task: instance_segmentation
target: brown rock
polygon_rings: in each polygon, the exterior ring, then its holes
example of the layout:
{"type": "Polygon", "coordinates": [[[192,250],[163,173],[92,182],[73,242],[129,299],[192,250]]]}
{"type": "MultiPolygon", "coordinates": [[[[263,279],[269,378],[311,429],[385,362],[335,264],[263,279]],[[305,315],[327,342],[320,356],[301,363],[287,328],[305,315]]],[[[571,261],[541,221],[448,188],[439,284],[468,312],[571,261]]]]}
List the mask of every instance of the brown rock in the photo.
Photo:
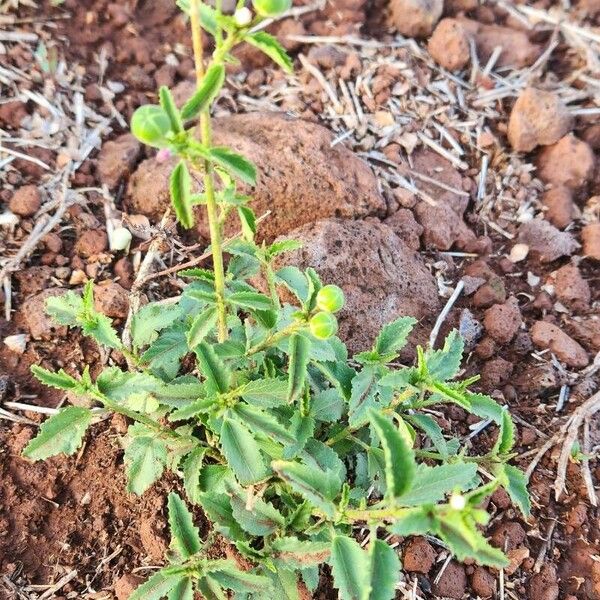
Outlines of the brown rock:
{"type": "Polygon", "coordinates": [[[325,282],[340,285],[346,294],[347,304],[340,314],[340,337],[346,341],[352,353],[370,348],[378,332],[383,325],[403,315],[411,315],[420,320],[435,315],[439,302],[435,281],[419,257],[402,242],[389,227],[374,220],[360,221],[329,219],[306,225],[290,232],[289,238],[299,240],[304,243],[303,248],[287,255],[281,260],[288,264],[295,264],[302,268],[314,267],[325,282]]]}
{"type": "Polygon", "coordinates": [[[460,21],[450,18],[444,18],[438,24],[428,42],[428,50],[434,60],[444,68],[451,71],[463,69],[469,62],[470,58],[469,39],[460,21]]]}
{"type": "Polygon", "coordinates": [[[591,299],[591,291],[588,282],[583,278],[577,265],[571,263],[560,268],[555,274],[555,293],[561,303],[574,310],[583,310],[589,306],[591,299]]]}
{"type": "Polygon", "coordinates": [[[415,219],[411,210],[402,208],[383,221],[390,227],[405,243],[411,249],[417,251],[420,247],[420,237],[423,232],[423,228],[415,219]]]}
{"type": "Polygon", "coordinates": [[[47,288],[54,271],[49,266],[35,266],[15,271],[14,276],[19,285],[19,290],[23,298],[37,293],[47,288]]]}
{"type": "Polygon", "coordinates": [[[525,546],[519,546],[519,547],[512,549],[507,552],[507,557],[509,561],[509,565],[505,569],[505,574],[509,576],[513,575],[521,566],[524,561],[529,557],[530,553],[529,549],[525,546]]]}
{"type": "Polygon", "coordinates": [[[9,207],[12,212],[20,216],[26,217],[33,216],[39,209],[41,205],[41,195],[38,189],[35,185],[26,185],[17,189],[10,200],[9,207]]]}
{"type": "Polygon", "coordinates": [[[511,66],[515,68],[522,68],[532,65],[542,52],[541,46],[531,43],[525,32],[498,25],[483,24],[473,20],[461,18],[460,21],[468,33],[474,36],[478,57],[483,64],[489,59],[497,46],[501,47],[502,51],[496,63],[497,66],[511,66]]]}
{"type": "Polygon", "coordinates": [[[569,188],[562,186],[557,186],[545,192],[542,198],[542,202],[547,209],[545,216],[556,228],[563,229],[569,225],[573,220],[579,216],[579,210],[573,201],[572,194],[569,188]]]}
{"type": "Polygon", "coordinates": [[[521,524],[515,521],[508,521],[500,523],[494,527],[491,537],[491,543],[496,547],[507,551],[522,545],[526,538],[526,533],[521,524]]]}
{"type": "Polygon", "coordinates": [[[437,583],[434,583],[433,590],[436,595],[446,598],[461,599],[465,593],[467,585],[467,578],[464,567],[455,561],[451,561],[448,565],[437,583]]]}
{"type": "Polygon", "coordinates": [[[593,151],[587,143],[580,140],[572,134],[568,134],[552,145],[545,147],[541,152],[538,158],[537,165],[539,177],[545,182],[558,186],[563,185],[573,190],[577,190],[589,182],[593,174],[595,166],[595,159],[593,151]]]}
{"type": "Polygon", "coordinates": [[[404,571],[426,574],[430,571],[435,561],[436,553],[434,549],[428,541],[422,537],[414,537],[408,542],[405,548],[402,562],[404,571]]]}
{"type": "Polygon", "coordinates": [[[134,273],[132,264],[125,256],[116,261],[113,268],[115,276],[118,280],[119,285],[127,290],[131,289],[133,282],[133,277],[134,273]]]}
{"type": "Polygon", "coordinates": [[[508,299],[504,304],[496,304],[486,310],[484,318],[484,326],[489,335],[501,344],[507,344],[513,339],[522,324],[522,320],[517,299],[513,296],[508,299]]]}
{"type": "Polygon", "coordinates": [[[54,253],[59,253],[62,248],[62,240],[58,234],[51,232],[46,235],[43,239],[43,242],[47,250],[54,253]]]}
{"type": "Polygon", "coordinates": [[[583,245],[583,254],[590,258],[600,261],[600,222],[595,222],[587,225],[582,229],[581,234],[583,245]]]}
{"type": "Polygon", "coordinates": [[[143,578],[137,576],[132,574],[125,574],[118,579],[114,584],[114,592],[117,600],[128,600],[138,586],[144,582],[143,578]]]}
{"type": "Polygon", "coordinates": [[[389,10],[388,23],[403,35],[410,37],[425,37],[431,34],[435,26],[442,14],[444,6],[443,0],[391,0],[389,4],[389,10]]]}
{"type": "Polygon", "coordinates": [[[571,256],[580,246],[570,233],[560,231],[543,219],[535,219],[521,225],[518,235],[518,243],[528,244],[530,251],[538,255],[541,262],[551,262],[563,256],[571,256]]]}
{"type": "Polygon", "coordinates": [[[116,187],[124,177],[128,176],[134,167],[141,153],[141,145],[133,135],[129,134],[124,134],[112,141],[107,142],[103,145],[98,157],[97,169],[100,180],[112,189],[116,187]]]}
{"type": "Polygon", "coordinates": [[[529,152],[539,145],[545,146],[556,142],[569,132],[573,125],[573,121],[567,108],[558,95],[553,92],[541,90],[529,86],[521,92],[511,111],[508,128],[508,139],[514,150],[521,152],[529,152]]]}
{"type": "Polygon", "coordinates": [[[557,581],[557,575],[555,567],[546,563],[538,573],[532,576],[528,585],[528,596],[529,600],[558,600],[560,591],[557,581]]]}
{"type": "Polygon", "coordinates": [[[592,353],[600,352],[600,318],[596,316],[586,318],[572,319],[568,319],[566,326],[568,333],[592,353]]]}
{"type": "Polygon", "coordinates": [[[105,231],[97,229],[91,229],[82,232],[75,244],[75,252],[80,256],[86,258],[97,255],[105,251],[108,246],[108,239],[105,231]]]}
{"type": "Polygon", "coordinates": [[[487,390],[491,391],[498,388],[502,385],[508,382],[513,371],[513,364],[506,360],[500,357],[496,357],[486,362],[481,371],[481,385],[487,390]]]}
{"type": "Polygon", "coordinates": [[[471,586],[476,595],[483,599],[491,598],[495,594],[496,588],[496,578],[485,568],[477,566],[471,577],[471,586]]]}
{"type": "MultiPolygon", "coordinates": [[[[270,216],[261,225],[258,238],[270,240],[308,222],[330,217],[355,218],[384,213],[385,203],[378,189],[377,181],[368,165],[340,144],[330,148],[332,137],[329,131],[320,125],[274,113],[253,113],[214,119],[214,143],[231,147],[253,161],[257,165],[258,183],[252,192],[253,198],[252,207],[258,215],[271,211],[270,216]]],[[[168,181],[174,162],[158,164],[154,158],[143,162],[130,179],[126,202],[132,213],[140,213],[158,221],[170,203],[168,181]]],[[[208,227],[203,207],[199,207],[196,213],[198,220],[198,232],[208,238],[208,227]]],[[[236,217],[226,222],[226,235],[235,234],[239,228],[236,217]]],[[[240,186],[241,193],[249,193],[250,189],[240,186]]]]}
{"type": "Polygon", "coordinates": [[[94,286],[94,298],[96,310],[111,318],[126,318],[129,310],[129,299],[127,291],[117,283],[109,282],[105,284],[94,286]]]}
{"type": "Polygon", "coordinates": [[[10,101],[0,103],[0,126],[12,129],[19,129],[21,122],[28,114],[25,103],[17,100],[8,100],[10,101]]]}
{"type": "Polygon", "coordinates": [[[584,348],[560,329],[554,325],[545,321],[536,321],[531,329],[531,336],[535,345],[543,349],[549,349],[563,362],[567,365],[576,368],[584,368],[589,362],[587,354],[584,348]]]}
{"type": "Polygon", "coordinates": [[[18,320],[24,324],[33,339],[49,340],[54,336],[63,337],[67,334],[67,327],[59,325],[46,313],[46,300],[51,297],[60,296],[67,292],[60,288],[49,288],[27,299],[21,306],[18,313],[18,320]]]}
{"type": "Polygon", "coordinates": [[[486,308],[499,303],[503,303],[506,299],[506,291],[503,279],[494,274],[490,278],[487,282],[478,288],[473,298],[473,305],[480,308],[486,308]]]}

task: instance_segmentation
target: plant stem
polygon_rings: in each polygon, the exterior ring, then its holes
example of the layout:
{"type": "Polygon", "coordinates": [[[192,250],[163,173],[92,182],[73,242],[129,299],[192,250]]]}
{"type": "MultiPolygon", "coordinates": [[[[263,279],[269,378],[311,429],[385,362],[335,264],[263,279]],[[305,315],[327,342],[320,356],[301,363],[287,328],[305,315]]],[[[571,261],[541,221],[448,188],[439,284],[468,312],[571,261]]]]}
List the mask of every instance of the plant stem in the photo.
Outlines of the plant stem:
{"type": "Polygon", "coordinates": [[[271,335],[270,335],[261,342],[253,346],[247,350],[246,355],[249,356],[261,351],[275,344],[294,333],[302,327],[302,323],[295,321],[283,329],[271,335]]]}
{"type": "MultiPolygon", "coordinates": [[[[222,227],[217,212],[217,204],[215,192],[213,165],[206,159],[203,165],[204,174],[203,178],[210,235],[215,279],[215,290],[218,315],[218,336],[219,342],[225,341],[228,336],[225,297],[225,281],[222,242],[222,227]]],[[[190,15],[197,87],[201,85],[204,74],[203,50],[199,11],[201,0],[191,0],[191,8],[190,15]]],[[[212,142],[212,136],[210,116],[210,107],[201,112],[199,128],[201,141],[205,148],[211,148],[212,142]]]]}

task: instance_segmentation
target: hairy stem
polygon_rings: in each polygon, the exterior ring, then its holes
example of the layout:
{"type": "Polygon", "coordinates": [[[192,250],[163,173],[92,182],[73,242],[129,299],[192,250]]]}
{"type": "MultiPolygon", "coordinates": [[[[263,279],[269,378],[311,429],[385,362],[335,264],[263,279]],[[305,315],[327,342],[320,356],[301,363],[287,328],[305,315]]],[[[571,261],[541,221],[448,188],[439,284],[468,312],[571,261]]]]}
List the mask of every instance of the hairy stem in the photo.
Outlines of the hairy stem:
{"type": "MultiPolygon", "coordinates": [[[[205,160],[203,166],[203,178],[212,251],[215,280],[215,290],[218,315],[218,338],[221,343],[227,339],[228,333],[226,320],[227,316],[225,300],[225,280],[222,241],[222,227],[217,212],[217,205],[214,180],[214,171],[210,162],[205,160]]],[[[201,85],[204,74],[204,61],[199,11],[201,0],[192,0],[190,13],[197,87],[201,85]]],[[[201,112],[199,128],[201,142],[206,148],[210,148],[212,144],[212,136],[210,116],[210,107],[201,112]]]]}

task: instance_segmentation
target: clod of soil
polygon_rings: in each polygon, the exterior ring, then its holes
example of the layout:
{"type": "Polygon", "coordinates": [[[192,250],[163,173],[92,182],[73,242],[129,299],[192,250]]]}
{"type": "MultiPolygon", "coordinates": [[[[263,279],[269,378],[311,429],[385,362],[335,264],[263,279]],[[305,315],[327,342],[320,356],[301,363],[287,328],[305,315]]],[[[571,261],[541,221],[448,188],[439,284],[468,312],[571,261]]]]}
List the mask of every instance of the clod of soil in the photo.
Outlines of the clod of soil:
{"type": "Polygon", "coordinates": [[[389,9],[388,24],[404,35],[410,37],[425,37],[431,34],[437,22],[442,14],[444,6],[443,0],[392,0],[389,4],[389,9]]]}
{"type": "Polygon", "coordinates": [[[122,286],[117,283],[111,282],[107,282],[100,285],[94,286],[94,293],[95,309],[111,318],[123,318],[127,317],[129,306],[129,299],[128,292],[122,286]]]}
{"type": "MultiPolygon", "coordinates": [[[[255,162],[258,172],[258,183],[253,192],[252,207],[258,216],[270,211],[270,215],[261,225],[259,234],[262,239],[270,240],[308,222],[329,217],[358,218],[370,215],[381,215],[385,210],[385,203],[379,191],[376,179],[368,165],[341,144],[331,147],[332,134],[320,125],[274,113],[253,113],[242,115],[234,115],[214,120],[214,144],[228,146],[255,162]]],[[[154,220],[159,220],[170,203],[168,181],[173,164],[169,162],[158,164],[153,158],[144,161],[130,179],[126,202],[131,212],[144,214],[154,220]]],[[[200,208],[197,212],[199,233],[208,238],[208,227],[204,211],[200,208]]],[[[236,218],[232,217],[225,225],[226,235],[234,234],[240,228],[236,218]]],[[[242,193],[251,191],[241,188],[242,193]]]]}
{"type": "Polygon", "coordinates": [[[491,537],[491,542],[494,546],[503,550],[510,550],[520,546],[526,541],[526,533],[522,525],[516,521],[508,521],[500,523],[494,527],[491,537]]]}
{"type": "Polygon", "coordinates": [[[140,156],[142,150],[141,145],[133,135],[129,134],[124,134],[111,141],[106,142],[103,146],[98,156],[97,167],[98,176],[111,189],[115,188],[124,178],[130,174],[140,156]]]}
{"type": "Polygon", "coordinates": [[[557,186],[545,192],[542,198],[542,201],[547,210],[545,214],[546,219],[556,227],[562,229],[568,226],[574,219],[578,218],[580,212],[573,200],[572,193],[570,189],[564,186],[557,186]]]}
{"type": "Polygon", "coordinates": [[[485,600],[492,597],[495,593],[496,589],[496,578],[487,569],[477,566],[471,578],[471,586],[476,595],[485,600]]]}
{"type": "Polygon", "coordinates": [[[433,587],[436,594],[444,598],[461,599],[465,593],[467,585],[467,578],[464,566],[452,560],[445,569],[439,580],[433,587]]]}
{"type": "Polygon", "coordinates": [[[12,212],[20,216],[25,217],[33,216],[39,209],[41,205],[41,195],[36,185],[26,185],[16,190],[9,202],[9,207],[12,212]]]}
{"type": "Polygon", "coordinates": [[[576,312],[584,310],[589,307],[591,299],[591,292],[589,284],[583,277],[580,270],[577,265],[571,263],[560,268],[555,274],[555,292],[557,297],[562,303],[576,312]]]}
{"type": "Polygon", "coordinates": [[[515,151],[528,152],[540,145],[546,146],[557,142],[571,130],[573,124],[573,120],[568,111],[567,107],[556,93],[529,87],[521,92],[511,111],[508,129],[508,139],[515,151]]]}
{"type": "Polygon", "coordinates": [[[536,321],[531,328],[531,336],[535,345],[543,349],[549,349],[555,354],[557,358],[568,366],[576,368],[582,368],[588,365],[588,356],[584,348],[558,327],[545,321],[536,321]]]}
{"type": "Polygon", "coordinates": [[[582,229],[581,236],[583,247],[583,254],[590,258],[600,261],[600,222],[592,223],[587,225],[582,229]]]}
{"type": "Polygon", "coordinates": [[[74,249],[75,251],[80,257],[87,258],[98,255],[108,249],[108,238],[105,231],[98,229],[90,229],[82,232],[76,242],[74,249]]]}
{"type": "Polygon", "coordinates": [[[558,600],[560,591],[557,581],[557,575],[555,567],[552,565],[546,564],[541,568],[540,572],[531,577],[529,583],[529,600],[558,600]]]}
{"type": "Polygon", "coordinates": [[[572,134],[568,134],[552,145],[545,147],[541,152],[537,160],[538,174],[545,183],[550,183],[556,186],[563,185],[573,190],[579,190],[591,180],[595,167],[595,159],[593,151],[589,145],[572,134]]]}
{"type": "Polygon", "coordinates": [[[517,299],[511,296],[504,304],[495,304],[486,310],[484,320],[484,326],[489,335],[495,340],[501,344],[507,344],[512,340],[518,331],[522,323],[522,319],[517,299]]]}
{"type": "Polygon", "coordinates": [[[303,248],[287,255],[283,260],[287,264],[295,264],[302,268],[313,266],[325,281],[338,285],[344,289],[347,300],[346,307],[340,312],[340,336],[348,345],[350,352],[362,351],[370,348],[377,334],[383,325],[403,315],[409,315],[419,319],[426,319],[437,313],[439,302],[436,283],[419,256],[407,247],[404,243],[389,227],[374,220],[358,221],[330,219],[312,223],[291,231],[286,237],[299,240],[304,244],[303,248]]]}
{"type": "Polygon", "coordinates": [[[560,231],[543,219],[535,219],[522,225],[519,229],[518,242],[526,244],[532,252],[538,255],[540,261],[544,263],[551,262],[563,256],[571,256],[580,246],[570,233],[560,231]]]}
{"type": "Polygon", "coordinates": [[[428,50],[434,60],[443,67],[451,71],[463,69],[469,62],[470,58],[469,38],[465,30],[460,21],[450,18],[444,18],[439,22],[432,35],[428,43],[428,50]]]}
{"type": "Polygon", "coordinates": [[[436,552],[429,542],[424,537],[416,537],[409,540],[405,548],[402,561],[403,569],[409,572],[415,572],[425,574],[429,573],[436,559],[436,552]]]}
{"type": "Polygon", "coordinates": [[[28,298],[20,307],[16,317],[18,323],[23,323],[24,327],[28,330],[33,339],[37,339],[48,340],[55,336],[64,337],[67,332],[67,327],[59,325],[51,318],[46,314],[45,305],[47,299],[51,297],[63,295],[67,290],[60,288],[50,288],[44,290],[37,294],[28,298]]]}

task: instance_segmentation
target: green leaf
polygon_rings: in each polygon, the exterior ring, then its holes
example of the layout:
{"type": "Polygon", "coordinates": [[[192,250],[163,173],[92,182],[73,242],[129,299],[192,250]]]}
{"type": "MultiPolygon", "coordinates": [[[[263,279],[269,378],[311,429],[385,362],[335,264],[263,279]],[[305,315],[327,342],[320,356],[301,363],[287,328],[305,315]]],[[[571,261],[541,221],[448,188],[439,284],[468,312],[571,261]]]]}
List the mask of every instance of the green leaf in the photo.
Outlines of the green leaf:
{"type": "Polygon", "coordinates": [[[170,327],[161,332],[159,336],[147,349],[141,356],[141,361],[147,364],[153,373],[163,378],[163,374],[169,379],[174,378],[178,373],[181,359],[188,353],[188,346],[184,327],[179,325],[174,327],[170,327]]]}
{"type": "Polygon", "coordinates": [[[204,600],[228,600],[228,595],[219,584],[219,583],[207,576],[199,579],[196,584],[198,590],[201,594],[204,600]]]}
{"type": "Polygon", "coordinates": [[[194,600],[194,580],[188,577],[182,580],[169,592],[168,596],[168,600],[194,600]]]}
{"type": "Polygon", "coordinates": [[[297,492],[312,503],[330,518],[334,518],[336,509],[335,504],[332,502],[339,492],[340,486],[340,479],[333,473],[320,470],[297,462],[281,461],[273,461],[271,465],[274,471],[297,492]]]}
{"type": "Polygon", "coordinates": [[[254,165],[244,157],[225,147],[214,147],[209,150],[209,159],[230,174],[243,182],[253,186],[256,184],[256,169],[254,165]]]}
{"type": "Polygon", "coordinates": [[[283,568],[275,568],[274,571],[266,570],[265,572],[272,584],[273,590],[271,598],[274,600],[302,600],[298,587],[298,575],[296,572],[283,568]]]}
{"type": "Polygon", "coordinates": [[[171,535],[171,547],[180,555],[183,560],[186,560],[199,552],[202,547],[198,528],[194,526],[192,516],[188,510],[183,500],[175,493],[171,492],[168,497],[168,518],[171,535]]]}
{"type": "Polygon", "coordinates": [[[477,465],[473,463],[455,463],[453,464],[444,464],[432,467],[425,464],[419,464],[416,473],[414,487],[400,498],[400,502],[407,506],[418,506],[424,504],[436,503],[444,499],[446,495],[458,487],[462,492],[472,488],[477,476],[477,465]]]}
{"type": "Polygon", "coordinates": [[[384,454],[386,487],[386,493],[391,498],[397,498],[408,492],[412,488],[415,476],[416,466],[414,451],[407,443],[404,437],[389,419],[379,412],[371,409],[368,414],[372,426],[377,434],[384,454]]]}
{"type": "Polygon", "coordinates": [[[47,386],[59,389],[71,391],[81,389],[83,388],[82,382],[69,375],[62,369],[57,372],[47,370],[37,365],[32,365],[30,369],[33,375],[42,383],[47,386]]]}
{"type": "Polygon", "coordinates": [[[241,484],[245,486],[257,483],[267,476],[268,471],[258,445],[256,441],[247,428],[235,420],[228,418],[224,418],[221,430],[221,442],[222,450],[230,466],[241,484]]]}
{"type": "Polygon", "coordinates": [[[232,540],[236,540],[245,539],[246,535],[238,523],[233,517],[231,504],[228,496],[222,493],[208,492],[204,492],[199,495],[200,503],[204,511],[217,530],[225,536],[232,540]]]}
{"type": "Polygon", "coordinates": [[[221,393],[225,393],[229,390],[231,378],[231,373],[216,353],[213,347],[207,343],[203,341],[196,347],[195,352],[197,357],[199,369],[206,379],[215,390],[221,393]]]}
{"type": "Polygon", "coordinates": [[[526,518],[531,514],[531,502],[527,488],[528,480],[524,473],[520,470],[512,465],[504,464],[498,474],[501,484],[505,489],[513,502],[519,509],[526,518]]]}
{"type": "Polygon", "coordinates": [[[157,303],[151,303],[144,306],[134,314],[131,324],[131,330],[133,345],[138,348],[149,344],[155,340],[159,331],[171,325],[175,320],[181,316],[181,308],[178,304],[176,305],[165,306],[157,303]]]}
{"type": "Polygon", "coordinates": [[[401,565],[397,552],[385,542],[376,538],[370,545],[368,553],[370,560],[370,575],[371,589],[367,600],[392,600],[396,595],[395,589],[400,577],[401,565]]]}
{"type": "Polygon", "coordinates": [[[192,228],[194,224],[194,219],[191,198],[191,187],[192,183],[190,174],[186,164],[183,160],[176,165],[171,174],[170,179],[170,190],[171,200],[178,222],[186,229],[192,228]]]}
{"type": "Polygon", "coordinates": [[[153,575],[143,584],[137,588],[129,598],[129,600],[160,600],[165,597],[181,583],[186,578],[180,573],[170,574],[164,569],[157,572],[153,575]]]}
{"type": "Polygon", "coordinates": [[[46,299],[45,306],[47,314],[60,324],[67,326],[73,326],[80,325],[79,316],[83,311],[83,302],[82,298],[71,291],[59,296],[53,296],[46,299]]]}
{"type": "Polygon", "coordinates": [[[490,419],[499,425],[502,423],[504,408],[489,396],[482,394],[474,394],[467,391],[466,396],[471,406],[471,412],[480,417],[486,419],[490,419]]]}
{"type": "Polygon", "coordinates": [[[81,324],[82,333],[85,335],[94,339],[100,344],[111,348],[120,349],[122,344],[114,328],[110,319],[104,315],[96,312],[91,318],[81,324]]]}
{"type": "MultiPolygon", "coordinates": [[[[204,29],[214,37],[217,31],[217,13],[215,9],[203,3],[198,3],[199,20],[202,27],[204,29]]],[[[176,3],[182,11],[188,15],[190,14],[190,0],[177,0],[176,3]]]]}
{"type": "Polygon", "coordinates": [[[23,455],[35,461],[42,460],[61,453],[68,455],[74,454],[79,449],[84,435],[91,422],[92,414],[90,410],[83,407],[71,406],[62,409],[57,413],[46,420],[40,427],[37,436],[29,442],[23,451],[23,455]]]}
{"type": "Polygon", "coordinates": [[[311,343],[308,338],[296,332],[290,337],[289,342],[288,387],[288,402],[293,403],[303,394],[306,377],[311,343]]]}
{"type": "Polygon", "coordinates": [[[175,104],[172,93],[167,86],[160,86],[159,91],[159,101],[161,106],[169,118],[171,129],[174,133],[179,133],[183,131],[183,126],[179,112],[175,104]]]}
{"type": "Polygon", "coordinates": [[[395,355],[404,347],[407,341],[408,337],[417,321],[417,320],[411,317],[402,317],[384,326],[375,341],[374,350],[381,356],[395,355]]]}
{"type": "Polygon", "coordinates": [[[433,379],[444,381],[454,378],[459,373],[464,347],[464,342],[458,330],[452,330],[446,339],[443,348],[440,350],[426,352],[426,363],[429,374],[433,379]]]}
{"type": "Polygon", "coordinates": [[[188,346],[192,350],[209,335],[217,323],[218,317],[218,312],[216,306],[210,306],[196,316],[187,334],[188,346]]]}
{"type": "Polygon", "coordinates": [[[188,120],[193,118],[203,111],[208,109],[220,91],[225,81],[225,69],[223,65],[219,64],[215,64],[208,68],[199,87],[188,101],[184,105],[181,110],[181,115],[184,120],[188,120]]]}
{"type": "Polygon", "coordinates": [[[283,283],[298,299],[299,301],[303,303],[307,301],[309,292],[309,286],[307,278],[299,268],[294,266],[287,266],[280,269],[276,272],[276,279],[279,283],[283,283]]]}
{"type": "Polygon", "coordinates": [[[250,503],[248,503],[245,493],[240,493],[242,489],[234,491],[230,498],[233,516],[240,526],[248,533],[254,536],[266,536],[274,533],[285,526],[285,520],[282,514],[271,504],[257,497],[252,498],[250,503]],[[246,505],[249,504],[250,508],[246,505]]]}
{"type": "Polygon", "coordinates": [[[231,303],[246,309],[257,310],[269,310],[273,308],[272,300],[268,297],[262,294],[255,292],[236,292],[231,294],[227,297],[227,301],[231,303]]]}
{"type": "Polygon", "coordinates": [[[358,427],[367,423],[369,409],[377,406],[376,397],[378,389],[375,372],[372,368],[367,366],[352,379],[352,390],[349,405],[349,424],[353,427],[358,427]]]}
{"type": "Polygon", "coordinates": [[[340,420],[345,406],[344,400],[337,388],[331,388],[320,392],[313,398],[310,411],[312,416],[318,421],[331,422],[335,422],[340,420]]]}
{"type": "Polygon", "coordinates": [[[272,586],[267,577],[257,575],[247,571],[242,571],[231,561],[219,561],[220,565],[218,569],[210,570],[210,577],[217,581],[222,587],[241,593],[245,593],[252,592],[257,593],[266,592],[272,586]]]}
{"type": "Polygon", "coordinates": [[[448,445],[439,424],[429,415],[416,413],[416,414],[404,416],[408,421],[423,431],[429,437],[437,451],[445,458],[449,455],[448,445]]]}
{"type": "Polygon", "coordinates": [[[331,545],[327,542],[300,540],[295,537],[282,537],[277,539],[271,544],[272,556],[283,563],[287,568],[296,569],[302,569],[308,566],[317,566],[325,562],[329,558],[331,545]]]}
{"type": "Polygon", "coordinates": [[[260,50],[270,58],[285,71],[289,73],[293,72],[293,64],[291,59],[285,50],[274,37],[263,31],[250,33],[245,36],[244,40],[260,50]]]}
{"type": "Polygon", "coordinates": [[[266,378],[248,382],[243,387],[239,395],[247,402],[256,406],[264,408],[273,408],[285,404],[287,401],[288,382],[284,379],[270,378],[266,378]]]}
{"type": "Polygon", "coordinates": [[[206,448],[198,446],[187,456],[183,464],[183,480],[184,486],[188,499],[193,504],[199,504],[200,487],[199,482],[201,469],[204,463],[204,457],[206,452],[206,448]]]}
{"type": "Polygon", "coordinates": [[[335,586],[339,591],[340,597],[344,600],[368,600],[371,590],[369,561],[366,553],[355,540],[349,537],[339,535],[334,537],[331,546],[331,556],[330,560],[335,586]]]}
{"type": "Polygon", "coordinates": [[[502,420],[498,439],[496,443],[496,449],[499,454],[506,454],[511,451],[515,443],[515,427],[508,410],[504,409],[502,412],[502,420]]]}
{"type": "Polygon", "coordinates": [[[284,253],[290,252],[303,248],[303,243],[296,240],[287,239],[285,240],[275,241],[268,247],[267,251],[268,255],[272,258],[284,253]]]}
{"type": "Polygon", "coordinates": [[[156,481],[162,476],[167,460],[167,450],[163,441],[155,437],[143,436],[134,438],[125,450],[124,459],[127,470],[128,483],[127,490],[137,495],[141,495],[156,481]]]}
{"type": "Polygon", "coordinates": [[[242,232],[244,239],[253,240],[256,233],[256,216],[253,210],[246,206],[238,206],[237,210],[241,225],[242,232]]]}
{"type": "Polygon", "coordinates": [[[117,367],[108,367],[101,372],[97,378],[96,383],[99,391],[110,400],[117,402],[123,402],[129,399],[133,395],[143,393],[150,394],[159,391],[164,385],[159,379],[147,373],[122,371],[117,367]]]}
{"type": "Polygon", "coordinates": [[[264,434],[268,437],[276,440],[284,445],[294,444],[296,439],[292,432],[288,431],[273,415],[256,407],[240,403],[234,408],[235,413],[243,423],[249,427],[255,433],[259,432],[264,434]]]}
{"type": "Polygon", "coordinates": [[[388,528],[390,532],[403,537],[414,535],[424,535],[432,531],[434,526],[434,522],[429,510],[424,507],[419,507],[403,511],[401,516],[397,518],[393,524],[388,528]]]}

